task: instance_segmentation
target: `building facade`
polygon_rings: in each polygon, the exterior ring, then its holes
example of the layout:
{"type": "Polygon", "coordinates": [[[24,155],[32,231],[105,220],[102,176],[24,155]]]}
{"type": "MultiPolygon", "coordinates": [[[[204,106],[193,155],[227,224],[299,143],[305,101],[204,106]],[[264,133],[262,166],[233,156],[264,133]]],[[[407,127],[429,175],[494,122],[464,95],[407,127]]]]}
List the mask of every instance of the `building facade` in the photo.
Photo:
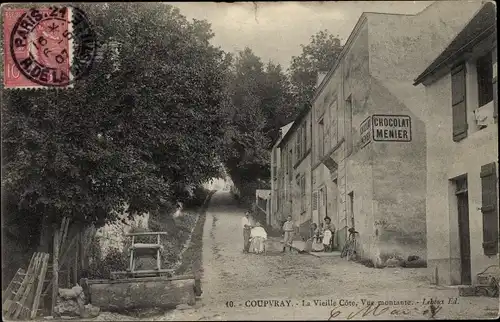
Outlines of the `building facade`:
{"type": "Polygon", "coordinates": [[[287,132],[280,141],[278,145],[280,149],[283,168],[281,179],[282,194],[278,196],[279,200],[278,202],[279,206],[278,211],[281,215],[283,220],[289,215],[291,215],[301,237],[308,238],[310,230],[311,218],[311,157],[312,140],[311,131],[312,127],[311,118],[311,109],[306,105],[302,110],[287,132]]]}
{"type": "Polygon", "coordinates": [[[498,265],[499,239],[498,186],[498,130],[496,12],[496,6],[489,2],[484,4],[460,32],[415,81],[415,85],[425,88],[427,96],[425,107],[427,136],[434,138],[427,143],[427,196],[426,209],[427,215],[428,265],[431,278],[434,283],[462,285],[472,284],[476,275],[484,270],[490,265],[498,265]]]}
{"type": "Polygon", "coordinates": [[[480,3],[464,3],[464,7],[458,7],[452,2],[436,2],[417,15],[402,15],[371,13],[363,13],[346,43],[336,65],[328,74],[316,94],[313,105],[313,153],[312,162],[314,207],[313,220],[320,223],[326,215],[330,217],[337,228],[336,243],[340,250],[347,238],[347,228],[354,227],[359,233],[360,251],[362,256],[377,260],[382,254],[426,257],[426,146],[428,139],[421,103],[426,98],[423,89],[413,87],[414,73],[428,65],[465,23],[470,16],[467,11],[478,7],[480,3]]]}
{"type": "Polygon", "coordinates": [[[429,137],[425,123],[429,117],[422,105],[426,96],[424,88],[413,86],[414,77],[433,61],[446,45],[461,30],[482,2],[464,2],[458,7],[454,1],[437,1],[417,15],[363,13],[345,44],[336,64],[324,77],[318,86],[310,107],[303,110],[280,143],[282,172],[277,168],[278,189],[272,193],[279,196],[278,209],[284,216],[291,213],[304,232],[311,222],[320,223],[329,216],[337,231],[334,242],[339,250],[346,242],[348,228],[352,227],[359,232],[358,243],[361,256],[377,261],[382,254],[408,256],[413,254],[426,259],[427,227],[426,215],[427,179],[427,144],[429,137]]]}
{"type": "Polygon", "coordinates": [[[277,229],[281,227],[281,222],[285,220],[284,215],[283,206],[284,198],[287,193],[286,188],[287,188],[284,184],[285,180],[284,173],[286,165],[286,160],[282,158],[282,154],[280,146],[279,146],[282,139],[294,123],[292,122],[280,128],[279,135],[272,148],[271,153],[271,200],[269,220],[268,219],[267,224],[277,229]]]}

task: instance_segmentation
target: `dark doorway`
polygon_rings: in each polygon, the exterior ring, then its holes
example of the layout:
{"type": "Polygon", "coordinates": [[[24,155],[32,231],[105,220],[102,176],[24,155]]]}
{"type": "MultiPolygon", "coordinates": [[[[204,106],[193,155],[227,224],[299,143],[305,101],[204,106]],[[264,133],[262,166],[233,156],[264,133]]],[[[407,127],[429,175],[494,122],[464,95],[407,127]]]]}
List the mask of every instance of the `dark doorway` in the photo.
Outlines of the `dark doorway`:
{"type": "Polygon", "coordinates": [[[460,246],[461,272],[461,285],[471,285],[471,269],[470,246],[469,219],[468,191],[467,188],[467,177],[456,180],[456,190],[458,213],[458,222],[460,246]]]}

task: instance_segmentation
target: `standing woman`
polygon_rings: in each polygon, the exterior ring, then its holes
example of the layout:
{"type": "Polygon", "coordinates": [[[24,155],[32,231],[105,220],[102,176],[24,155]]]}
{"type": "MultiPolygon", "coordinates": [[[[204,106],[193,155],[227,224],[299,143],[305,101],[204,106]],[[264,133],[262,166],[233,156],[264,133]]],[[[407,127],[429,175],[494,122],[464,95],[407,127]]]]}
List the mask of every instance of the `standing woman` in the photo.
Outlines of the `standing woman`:
{"type": "Polygon", "coordinates": [[[282,228],[284,232],[284,243],[283,252],[285,252],[287,246],[289,247],[289,251],[291,251],[292,242],[294,235],[294,225],[292,221],[292,216],[288,214],[287,219],[282,228]]]}
{"type": "Polygon", "coordinates": [[[323,233],[323,244],[325,248],[325,251],[331,251],[331,247],[335,229],[331,221],[330,217],[325,217],[324,221],[325,221],[323,233]]]}

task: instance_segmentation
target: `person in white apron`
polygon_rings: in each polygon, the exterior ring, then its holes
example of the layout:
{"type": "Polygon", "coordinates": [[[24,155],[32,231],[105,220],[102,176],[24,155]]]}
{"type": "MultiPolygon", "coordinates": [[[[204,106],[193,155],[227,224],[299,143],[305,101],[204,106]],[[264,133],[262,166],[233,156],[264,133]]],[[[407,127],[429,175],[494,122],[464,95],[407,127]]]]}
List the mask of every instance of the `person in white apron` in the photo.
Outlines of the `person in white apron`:
{"type": "Polygon", "coordinates": [[[329,217],[325,217],[325,222],[323,230],[323,240],[322,242],[326,251],[332,251],[331,247],[334,235],[335,228],[334,227],[332,223],[331,225],[331,220],[329,217]]]}

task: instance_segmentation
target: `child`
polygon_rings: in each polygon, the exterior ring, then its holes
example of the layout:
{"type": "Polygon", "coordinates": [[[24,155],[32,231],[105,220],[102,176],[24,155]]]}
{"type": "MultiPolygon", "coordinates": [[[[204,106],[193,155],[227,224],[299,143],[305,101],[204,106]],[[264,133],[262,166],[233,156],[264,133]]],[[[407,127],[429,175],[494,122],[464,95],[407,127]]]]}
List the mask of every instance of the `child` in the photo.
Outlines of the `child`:
{"type": "Polygon", "coordinates": [[[314,223],[313,225],[314,229],[312,239],[312,251],[318,252],[324,250],[324,247],[321,241],[322,233],[321,231],[322,227],[323,226],[319,227],[314,223]]]}
{"type": "Polygon", "coordinates": [[[287,221],[284,223],[282,228],[284,232],[284,242],[283,253],[284,251],[285,253],[287,245],[289,247],[289,251],[291,251],[292,242],[294,235],[294,225],[292,221],[292,217],[293,216],[289,215],[287,217],[287,221]]]}

